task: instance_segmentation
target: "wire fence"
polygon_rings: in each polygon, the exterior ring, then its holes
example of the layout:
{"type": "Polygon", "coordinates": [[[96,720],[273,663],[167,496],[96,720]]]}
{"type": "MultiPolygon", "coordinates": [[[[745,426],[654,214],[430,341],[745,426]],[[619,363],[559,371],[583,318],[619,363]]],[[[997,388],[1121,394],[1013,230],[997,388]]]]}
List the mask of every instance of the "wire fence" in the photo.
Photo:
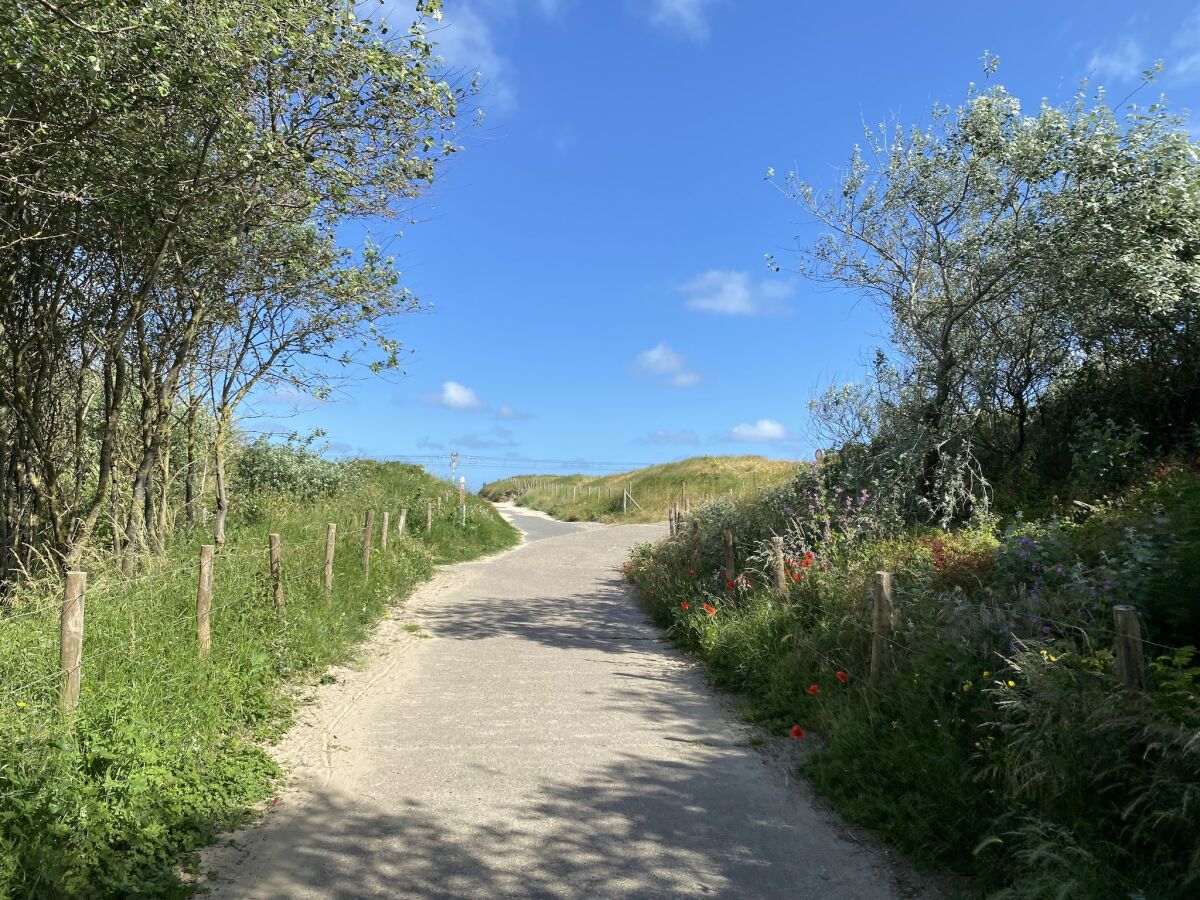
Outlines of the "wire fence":
{"type": "MultiPolygon", "coordinates": [[[[189,655],[199,663],[210,651],[202,634],[226,613],[243,623],[275,621],[286,631],[288,599],[298,588],[307,599],[323,595],[328,606],[334,584],[361,565],[360,578],[370,581],[370,559],[385,547],[399,549],[406,534],[416,529],[399,530],[407,515],[389,516],[387,536],[373,518],[330,529],[322,524],[320,537],[308,534],[285,544],[277,534],[264,546],[201,547],[200,557],[209,553],[212,565],[206,590],[199,560],[154,567],[133,576],[105,570],[89,586],[87,572],[69,572],[60,599],[0,613],[0,696],[24,708],[32,704],[47,705],[56,700],[66,712],[78,705],[82,685],[103,682],[107,661],[120,654],[148,662],[136,674],[159,688],[197,677],[204,667],[180,665],[189,655]],[[109,600],[143,590],[138,608],[128,611],[129,634],[116,637],[124,626],[109,600]],[[211,582],[224,574],[240,577],[229,598],[213,605],[211,582]],[[144,659],[149,648],[164,651],[157,661],[144,659]],[[257,558],[262,566],[244,564],[257,558]],[[162,589],[145,591],[154,584],[162,589]]],[[[429,500],[429,522],[461,518],[455,506],[429,500]]]]}

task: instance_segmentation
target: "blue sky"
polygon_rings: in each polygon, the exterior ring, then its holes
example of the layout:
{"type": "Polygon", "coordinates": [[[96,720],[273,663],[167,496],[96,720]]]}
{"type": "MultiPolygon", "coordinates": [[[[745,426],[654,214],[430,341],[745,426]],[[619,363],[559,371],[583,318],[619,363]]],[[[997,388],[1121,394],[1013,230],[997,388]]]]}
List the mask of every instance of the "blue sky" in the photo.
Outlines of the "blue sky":
{"type": "MultiPolygon", "coordinates": [[[[960,102],[970,81],[982,81],[982,52],[1000,55],[998,80],[1033,109],[1043,100],[1067,102],[1085,75],[1117,101],[1137,85],[1141,70],[1162,58],[1166,72],[1135,99],[1145,103],[1163,91],[1178,110],[1200,106],[1200,4],[1189,2],[842,3],[742,0],[449,0],[436,36],[450,65],[484,78],[482,125],[461,124],[461,152],[416,211],[416,224],[378,223],[371,231],[397,258],[406,285],[430,306],[427,312],[400,320],[395,333],[408,348],[402,377],[357,379],[329,403],[304,403],[294,416],[264,404],[266,427],[325,430],[334,453],[431,457],[485,457],[462,468],[472,486],[514,472],[564,470],[526,459],[645,464],[705,453],[755,453],[805,459],[813,450],[805,404],[816,387],[856,378],[860,365],[887,336],[875,309],[855,296],[805,282],[790,272],[797,235],[809,234],[797,209],[763,178],[769,167],[829,186],[867,123],[925,123],[931,104],[960,102]],[[786,270],[772,274],[763,260],[774,253],[786,270]]],[[[407,21],[412,3],[390,0],[382,8],[407,21]]]]}

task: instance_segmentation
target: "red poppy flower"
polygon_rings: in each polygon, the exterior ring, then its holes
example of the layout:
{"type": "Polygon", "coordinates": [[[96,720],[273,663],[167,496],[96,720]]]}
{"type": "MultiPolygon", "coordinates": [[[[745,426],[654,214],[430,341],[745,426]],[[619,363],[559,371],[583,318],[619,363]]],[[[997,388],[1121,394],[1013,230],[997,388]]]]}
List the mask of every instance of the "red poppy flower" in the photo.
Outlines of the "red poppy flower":
{"type": "Polygon", "coordinates": [[[735,583],[731,580],[726,580],[726,590],[735,590],[735,583]]]}
{"type": "Polygon", "coordinates": [[[805,553],[799,564],[801,567],[806,568],[811,567],[815,558],[815,554],[810,551],[805,553]]]}
{"type": "Polygon", "coordinates": [[[682,608],[686,610],[690,608],[690,605],[688,601],[681,601],[680,605],[681,607],[682,608]]]}
{"type": "Polygon", "coordinates": [[[798,571],[793,574],[792,578],[796,581],[801,580],[804,574],[798,571]]]}
{"type": "Polygon", "coordinates": [[[816,694],[820,693],[821,689],[819,684],[814,683],[810,685],[807,689],[807,693],[811,696],[815,696],[816,694]]]}
{"type": "Polygon", "coordinates": [[[797,724],[794,724],[790,730],[790,734],[793,739],[801,739],[805,736],[805,732],[804,728],[797,724]]]}
{"type": "Polygon", "coordinates": [[[695,576],[696,574],[696,569],[694,568],[689,568],[687,571],[690,576],[695,576]]]}
{"type": "Polygon", "coordinates": [[[849,677],[845,672],[840,670],[835,673],[835,677],[843,684],[848,683],[849,677]]]}
{"type": "Polygon", "coordinates": [[[703,608],[707,614],[711,616],[716,615],[717,609],[707,602],[703,602],[703,608]]]}

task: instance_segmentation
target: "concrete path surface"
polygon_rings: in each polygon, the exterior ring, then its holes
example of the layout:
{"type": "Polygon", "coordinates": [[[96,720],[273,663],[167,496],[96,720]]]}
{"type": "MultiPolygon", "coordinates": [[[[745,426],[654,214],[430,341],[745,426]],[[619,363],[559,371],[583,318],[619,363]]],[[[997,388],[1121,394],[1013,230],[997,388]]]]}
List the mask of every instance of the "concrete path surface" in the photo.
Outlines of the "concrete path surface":
{"type": "Polygon", "coordinates": [[[517,525],[540,537],[498,557],[446,568],[383,623],[372,643],[364,669],[337,671],[338,682],[315,689],[277,753],[291,774],[289,787],[261,823],[204,855],[209,889],[220,898],[694,897],[888,898],[913,895],[884,854],[855,840],[781,767],[747,743],[748,730],[704,682],[701,670],[672,648],[637,608],[617,569],[633,544],[662,536],[659,526],[532,526],[536,514],[505,510],[517,525]]]}

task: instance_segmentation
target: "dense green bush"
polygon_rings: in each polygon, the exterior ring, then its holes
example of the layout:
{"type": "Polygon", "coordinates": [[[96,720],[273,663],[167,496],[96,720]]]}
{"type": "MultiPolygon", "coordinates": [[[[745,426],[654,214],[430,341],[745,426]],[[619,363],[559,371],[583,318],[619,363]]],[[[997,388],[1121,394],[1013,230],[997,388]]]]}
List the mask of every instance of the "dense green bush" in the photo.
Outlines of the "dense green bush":
{"type": "Polygon", "coordinates": [[[275,443],[261,438],[241,448],[234,458],[235,486],[246,494],[287,494],[299,500],[310,500],[320,497],[328,497],[359,482],[360,476],[354,461],[337,461],[326,459],[302,442],[275,443]]]}
{"type": "Polygon", "coordinates": [[[844,470],[835,464],[802,472],[794,484],[737,507],[723,502],[698,511],[698,529],[634,551],[626,575],[643,590],[655,621],[704,659],[716,684],[741,692],[746,715],[784,733],[796,725],[817,748],[804,765],[808,776],[848,819],[874,827],[920,864],[951,868],[974,876],[981,892],[1001,898],[1186,898],[1200,889],[1200,737],[1200,673],[1193,648],[1165,649],[1190,635],[1174,625],[1195,600],[1162,590],[1194,545],[1179,539],[1180,523],[1194,521],[1200,478],[1184,467],[1169,467],[1156,482],[1092,513],[1088,521],[1013,519],[1003,528],[986,516],[960,530],[900,528],[866,496],[838,488],[844,470]],[[1145,703],[1130,701],[1113,672],[1112,605],[1121,601],[1145,609],[1149,688],[1145,703]],[[867,687],[872,629],[871,583],[878,568],[897,573],[894,628],[886,676],[877,691],[867,687]],[[789,595],[782,603],[773,588],[769,543],[773,531],[785,538],[789,595]],[[739,576],[731,589],[722,574],[721,528],[735,531],[739,576]]]}

